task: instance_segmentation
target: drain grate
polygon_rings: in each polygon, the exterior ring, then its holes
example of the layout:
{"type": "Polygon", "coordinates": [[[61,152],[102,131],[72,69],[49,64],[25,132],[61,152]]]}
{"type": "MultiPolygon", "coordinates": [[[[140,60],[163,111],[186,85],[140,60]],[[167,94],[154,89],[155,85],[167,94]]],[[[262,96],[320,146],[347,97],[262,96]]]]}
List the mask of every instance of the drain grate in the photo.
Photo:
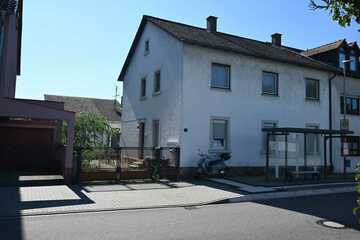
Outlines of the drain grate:
{"type": "Polygon", "coordinates": [[[335,221],[324,220],[320,220],[316,222],[318,223],[316,224],[318,224],[325,227],[335,229],[345,229],[346,227],[346,226],[340,223],[334,222],[335,221]]]}

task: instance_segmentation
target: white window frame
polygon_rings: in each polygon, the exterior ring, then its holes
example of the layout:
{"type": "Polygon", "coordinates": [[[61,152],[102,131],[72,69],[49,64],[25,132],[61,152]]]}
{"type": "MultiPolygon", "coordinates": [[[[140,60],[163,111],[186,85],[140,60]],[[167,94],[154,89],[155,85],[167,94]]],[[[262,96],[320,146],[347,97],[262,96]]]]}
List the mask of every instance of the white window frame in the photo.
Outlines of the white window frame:
{"type": "Polygon", "coordinates": [[[161,92],[161,80],[162,76],[161,69],[158,70],[154,72],[153,81],[153,95],[159,95],[161,92]],[[157,82],[157,74],[159,74],[159,87],[158,91],[156,88],[157,82]]]}
{"type": "Polygon", "coordinates": [[[212,152],[230,152],[231,150],[231,137],[230,133],[231,133],[230,123],[230,119],[229,117],[225,117],[213,116],[211,117],[210,118],[210,126],[209,145],[209,151],[212,152]],[[224,140],[225,140],[224,148],[213,148],[213,122],[216,121],[222,121],[226,122],[226,135],[224,140]]]}
{"type": "Polygon", "coordinates": [[[210,88],[212,89],[229,90],[231,90],[231,65],[214,62],[212,62],[211,65],[211,71],[210,88]],[[227,84],[226,82],[223,86],[219,85],[213,85],[213,67],[216,67],[214,66],[218,67],[222,67],[227,69],[227,84]]]}
{"type": "Polygon", "coordinates": [[[147,78],[146,76],[142,78],[141,77],[140,84],[140,100],[142,100],[146,99],[147,91],[147,78]],[[143,93],[143,89],[144,91],[144,96],[143,93]],[[143,84],[144,82],[144,85],[143,84]],[[144,90],[143,88],[144,87],[144,90]]]}
{"type": "Polygon", "coordinates": [[[263,95],[278,96],[279,96],[279,74],[275,72],[267,71],[262,71],[261,80],[261,91],[263,95]],[[274,75],[276,76],[275,81],[275,92],[270,92],[264,91],[264,76],[265,74],[269,74],[274,75]]]}
{"type": "Polygon", "coordinates": [[[305,78],[305,97],[306,99],[315,100],[320,100],[320,80],[312,78],[305,78]],[[308,81],[313,81],[317,82],[317,86],[316,93],[317,96],[313,97],[314,96],[307,96],[307,85],[308,81]]]}

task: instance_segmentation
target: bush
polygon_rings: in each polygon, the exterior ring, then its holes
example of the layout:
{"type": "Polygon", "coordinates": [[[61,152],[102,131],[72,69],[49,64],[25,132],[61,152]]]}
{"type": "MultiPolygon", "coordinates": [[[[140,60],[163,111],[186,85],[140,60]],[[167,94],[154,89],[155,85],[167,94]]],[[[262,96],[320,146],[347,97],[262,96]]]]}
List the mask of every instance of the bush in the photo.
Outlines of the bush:
{"type": "Polygon", "coordinates": [[[360,222],[360,162],[357,167],[357,169],[358,173],[356,174],[355,179],[357,182],[358,183],[356,187],[357,197],[357,205],[353,210],[354,215],[357,217],[359,224],[360,222]]]}

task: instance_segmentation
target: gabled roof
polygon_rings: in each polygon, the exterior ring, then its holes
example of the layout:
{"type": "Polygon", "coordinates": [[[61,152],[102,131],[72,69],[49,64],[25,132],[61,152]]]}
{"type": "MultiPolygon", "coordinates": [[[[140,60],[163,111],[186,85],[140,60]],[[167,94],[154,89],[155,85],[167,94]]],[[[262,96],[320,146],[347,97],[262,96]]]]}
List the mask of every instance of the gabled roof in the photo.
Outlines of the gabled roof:
{"type": "Polygon", "coordinates": [[[118,101],[110,99],[98,99],[94,98],[76,97],[69,96],[49,95],[44,95],[45,100],[59,102],[64,102],[64,106],[65,110],[75,112],[79,114],[84,113],[98,114],[103,116],[109,121],[121,121],[121,107],[118,101]]]}
{"type": "Polygon", "coordinates": [[[205,29],[180,23],[158,18],[144,15],[141,22],[120,74],[118,80],[122,81],[125,75],[144,28],[147,22],[151,22],[175,38],[185,43],[199,46],[242,54],[261,58],[298,65],[334,72],[340,72],[340,70],[325,63],[315,60],[304,55],[300,54],[301,50],[284,46],[275,46],[268,42],[264,42],[232,35],[220,32],[210,32],[205,29]]]}
{"type": "Polygon", "coordinates": [[[309,49],[303,52],[302,54],[306,56],[313,56],[322,53],[339,48],[341,46],[345,43],[346,45],[346,41],[345,39],[341,39],[334,42],[326,44],[320,46],[315,48],[309,49]]]}

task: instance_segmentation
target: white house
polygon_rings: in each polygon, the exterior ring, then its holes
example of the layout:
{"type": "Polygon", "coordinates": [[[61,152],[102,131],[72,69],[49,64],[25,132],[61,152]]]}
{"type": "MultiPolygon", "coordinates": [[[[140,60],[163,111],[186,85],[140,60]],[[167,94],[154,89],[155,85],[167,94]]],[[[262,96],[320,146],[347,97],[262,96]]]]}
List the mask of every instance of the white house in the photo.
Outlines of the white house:
{"type": "MultiPolygon", "coordinates": [[[[235,170],[249,168],[262,170],[265,164],[264,127],[288,127],[329,129],[331,124],[331,129],[339,129],[341,117],[340,102],[343,78],[338,64],[341,59],[354,55],[354,66],[346,65],[347,70],[355,68],[347,78],[348,94],[358,99],[353,103],[347,100],[352,107],[358,109],[350,117],[350,129],[360,136],[360,121],[359,110],[360,83],[358,66],[359,52],[356,43],[347,44],[344,39],[340,45],[323,46],[309,51],[283,46],[281,42],[281,34],[272,34],[272,42],[263,42],[231,35],[217,31],[217,18],[212,16],[207,18],[207,28],[200,28],[144,15],[119,77],[123,84],[122,121],[122,146],[161,146],[178,145],[180,149],[180,165],[183,174],[191,174],[196,170],[199,150],[203,152],[231,151],[232,158],[227,164],[235,170]],[[324,55],[337,51],[327,61],[323,60],[324,55]],[[338,54],[341,48],[346,55],[338,54]],[[331,96],[329,89],[331,83],[331,96]]],[[[292,134],[288,139],[289,165],[294,167],[303,165],[303,135],[292,134]]],[[[315,167],[321,166],[323,152],[321,136],[307,135],[308,163],[315,167]]],[[[271,166],[283,165],[284,146],[282,137],[271,138],[271,166]]],[[[341,144],[339,139],[333,139],[332,159],[335,171],[342,172],[344,162],[340,152],[341,144]]],[[[354,143],[350,144],[352,156],[347,171],[353,171],[359,159],[360,150],[359,137],[351,138],[354,143]]]]}

